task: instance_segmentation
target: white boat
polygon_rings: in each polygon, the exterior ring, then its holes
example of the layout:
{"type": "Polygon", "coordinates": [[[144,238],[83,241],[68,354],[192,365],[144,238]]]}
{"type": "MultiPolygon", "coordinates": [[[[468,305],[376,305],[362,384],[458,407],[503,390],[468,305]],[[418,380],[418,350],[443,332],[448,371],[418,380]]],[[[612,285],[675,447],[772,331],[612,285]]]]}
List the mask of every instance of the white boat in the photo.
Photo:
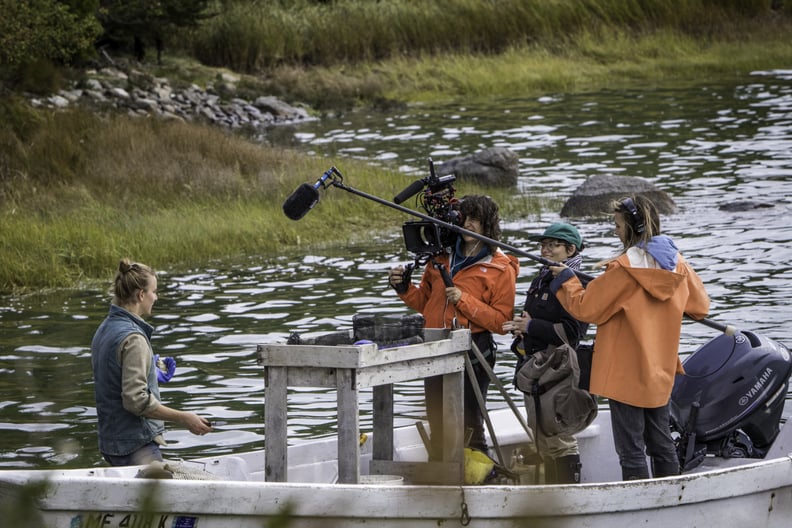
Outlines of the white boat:
{"type": "MultiPolygon", "coordinates": [[[[523,425],[510,407],[489,412],[497,444],[511,480],[495,484],[414,484],[397,475],[368,475],[370,468],[428,464],[424,442],[418,427],[398,427],[384,434],[393,445],[391,466],[376,465],[376,431],[355,443],[359,458],[353,461],[338,459],[351,448],[339,444],[337,436],[311,440],[288,446],[284,454],[285,470],[263,450],[187,461],[167,461],[173,479],[139,478],[142,467],[0,471],[0,514],[5,515],[14,504],[35,504],[27,510],[34,519],[28,525],[54,528],[121,527],[226,528],[367,526],[384,527],[593,527],[597,528],[737,526],[787,528],[792,522],[792,420],[785,422],[770,444],[761,449],[762,458],[701,454],[693,467],[680,476],[621,482],[621,471],[613,448],[609,412],[602,408],[594,422],[578,435],[582,464],[582,484],[558,485],[534,484],[537,467],[520,463],[531,444],[523,425]],[[353,483],[339,483],[339,476],[351,467],[360,472],[353,483]],[[272,481],[273,468],[288,476],[287,481],[272,481]],[[35,484],[47,482],[43,490],[35,484]]],[[[757,412],[767,414],[776,395],[766,395],[757,412]]],[[[413,361],[423,347],[411,346],[399,351],[413,361]]],[[[366,351],[355,360],[364,371],[366,360],[366,351]]],[[[783,378],[782,402],[788,385],[788,371],[783,378]]],[[[777,350],[789,363],[788,352],[783,346],[777,350]]]]}

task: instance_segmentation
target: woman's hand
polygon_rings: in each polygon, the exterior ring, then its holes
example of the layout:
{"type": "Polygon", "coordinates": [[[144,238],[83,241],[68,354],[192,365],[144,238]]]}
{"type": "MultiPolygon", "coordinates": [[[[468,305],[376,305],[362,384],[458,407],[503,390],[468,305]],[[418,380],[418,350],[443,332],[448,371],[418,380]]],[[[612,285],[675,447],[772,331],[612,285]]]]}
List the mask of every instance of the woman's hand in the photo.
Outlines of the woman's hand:
{"type": "Polygon", "coordinates": [[[404,270],[404,266],[400,265],[390,269],[388,279],[390,285],[394,287],[402,283],[404,270]]]}
{"type": "Polygon", "coordinates": [[[509,332],[518,337],[525,333],[531,318],[527,312],[523,311],[521,315],[516,315],[513,320],[504,322],[502,327],[505,332],[509,332]]]}
{"type": "Polygon", "coordinates": [[[558,263],[560,264],[554,266],[550,266],[549,268],[554,278],[555,277],[556,277],[565,269],[569,267],[565,265],[562,263],[558,263]]]}
{"type": "Polygon", "coordinates": [[[210,422],[204,418],[197,415],[196,413],[186,412],[183,415],[183,423],[191,433],[200,436],[212,431],[212,427],[210,422]]]}
{"type": "Polygon", "coordinates": [[[456,287],[447,287],[445,290],[447,300],[453,304],[457,304],[461,298],[462,294],[462,290],[456,287]]]}

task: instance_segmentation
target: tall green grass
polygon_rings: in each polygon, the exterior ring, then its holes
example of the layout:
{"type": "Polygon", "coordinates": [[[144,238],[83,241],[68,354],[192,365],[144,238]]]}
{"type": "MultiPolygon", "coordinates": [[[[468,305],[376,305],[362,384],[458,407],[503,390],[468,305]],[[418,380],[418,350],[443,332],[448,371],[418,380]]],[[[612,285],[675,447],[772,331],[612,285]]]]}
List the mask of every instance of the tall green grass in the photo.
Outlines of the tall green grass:
{"type": "Polygon", "coordinates": [[[769,24],[792,13],[792,7],[784,5],[783,10],[772,10],[770,0],[428,0],[419,2],[408,0],[337,0],[329,3],[292,3],[285,6],[279,1],[225,2],[222,12],[190,36],[191,53],[205,63],[251,73],[266,71],[282,65],[327,66],[447,53],[497,54],[512,47],[539,43],[547,49],[566,49],[581,33],[623,31],[637,36],[660,30],[677,32],[692,37],[740,40],[745,24],[769,24]]]}
{"type": "Polygon", "coordinates": [[[593,91],[603,88],[626,88],[672,79],[700,79],[704,76],[743,75],[755,70],[787,67],[792,61],[792,23],[784,31],[759,28],[739,41],[723,40],[700,40],[671,31],[657,31],[640,37],[620,30],[604,34],[593,32],[580,33],[568,48],[552,50],[542,45],[512,47],[497,55],[450,53],[440,56],[414,57],[406,56],[370,64],[304,68],[292,66],[277,67],[261,79],[263,90],[294,100],[306,102],[317,109],[331,111],[357,105],[392,106],[407,102],[423,102],[455,100],[485,97],[492,98],[529,97],[555,93],[593,91]]]}
{"type": "Polygon", "coordinates": [[[628,85],[654,79],[742,72],[788,64],[792,57],[792,2],[775,11],[770,0],[504,0],[495,2],[475,0],[379,1],[341,0],[324,4],[304,2],[228,2],[224,11],[187,39],[189,51],[206,64],[219,65],[255,75],[257,89],[291,100],[305,102],[317,109],[335,111],[361,105],[390,107],[401,103],[489,96],[512,97],[628,85]]]}

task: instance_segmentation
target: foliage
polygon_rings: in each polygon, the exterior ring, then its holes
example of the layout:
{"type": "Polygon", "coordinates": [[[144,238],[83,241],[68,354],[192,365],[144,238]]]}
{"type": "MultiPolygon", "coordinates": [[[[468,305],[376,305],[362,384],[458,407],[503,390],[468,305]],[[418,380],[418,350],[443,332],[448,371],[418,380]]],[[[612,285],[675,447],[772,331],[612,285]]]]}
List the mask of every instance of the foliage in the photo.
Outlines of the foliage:
{"type": "Polygon", "coordinates": [[[94,0],[73,0],[69,2],[60,2],[56,0],[0,0],[0,65],[12,67],[44,59],[59,64],[71,64],[91,55],[94,42],[100,31],[99,25],[93,15],[94,0]]]}
{"type": "Polygon", "coordinates": [[[497,54],[516,46],[540,43],[547,48],[563,49],[566,43],[587,32],[604,33],[616,29],[633,36],[659,31],[674,31],[693,37],[739,38],[739,27],[752,20],[759,24],[770,23],[776,18],[789,16],[791,8],[773,10],[769,0],[506,0],[484,2],[477,0],[395,0],[374,2],[369,0],[339,0],[328,2],[262,0],[257,2],[222,2],[218,16],[202,25],[190,38],[192,53],[206,64],[219,65],[246,72],[264,72],[280,66],[331,66],[437,54],[497,54]]]}
{"type": "Polygon", "coordinates": [[[155,2],[148,0],[100,0],[101,5],[97,15],[104,29],[105,40],[126,42],[133,38],[137,59],[142,60],[144,56],[146,43],[154,43],[158,53],[158,61],[161,60],[161,53],[168,35],[178,28],[195,28],[205,19],[211,16],[209,9],[212,4],[211,0],[164,0],[155,2]]]}
{"type": "Polygon", "coordinates": [[[379,108],[396,108],[405,103],[458,100],[493,97],[503,98],[540,96],[549,94],[636,86],[662,78],[690,79],[706,75],[729,75],[763,69],[784,68],[792,59],[792,42],[789,38],[791,24],[775,26],[756,26],[753,33],[743,30],[741,39],[698,39],[673,31],[657,31],[643,35],[635,35],[627,31],[585,32],[572,38],[560,49],[541,43],[513,47],[496,56],[466,53],[416,57],[404,56],[370,64],[318,67],[280,66],[258,79],[259,89],[293,101],[305,102],[315,109],[335,112],[344,111],[357,105],[379,108]]]}
{"type": "Polygon", "coordinates": [[[37,506],[38,501],[45,497],[51,486],[47,481],[41,481],[23,484],[10,489],[3,489],[0,495],[0,516],[3,520],[4,526],[27,527],[41,527],[45,526],[42,516],[37,506]]]}

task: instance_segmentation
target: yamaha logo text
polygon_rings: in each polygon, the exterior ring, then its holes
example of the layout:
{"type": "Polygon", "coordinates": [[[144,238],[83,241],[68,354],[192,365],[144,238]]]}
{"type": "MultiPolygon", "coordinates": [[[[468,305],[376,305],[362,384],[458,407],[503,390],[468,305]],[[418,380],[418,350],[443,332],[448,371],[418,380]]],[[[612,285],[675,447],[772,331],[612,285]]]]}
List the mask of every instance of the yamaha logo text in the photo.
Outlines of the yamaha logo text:
{"type": "Polygon", "coordinates": [[[768,367],[760,376],[756,383],[740,398],[738,402],[740,406],[746,406],[754,397],[760,393],[773,373],[772,368],[768,367]]]}

